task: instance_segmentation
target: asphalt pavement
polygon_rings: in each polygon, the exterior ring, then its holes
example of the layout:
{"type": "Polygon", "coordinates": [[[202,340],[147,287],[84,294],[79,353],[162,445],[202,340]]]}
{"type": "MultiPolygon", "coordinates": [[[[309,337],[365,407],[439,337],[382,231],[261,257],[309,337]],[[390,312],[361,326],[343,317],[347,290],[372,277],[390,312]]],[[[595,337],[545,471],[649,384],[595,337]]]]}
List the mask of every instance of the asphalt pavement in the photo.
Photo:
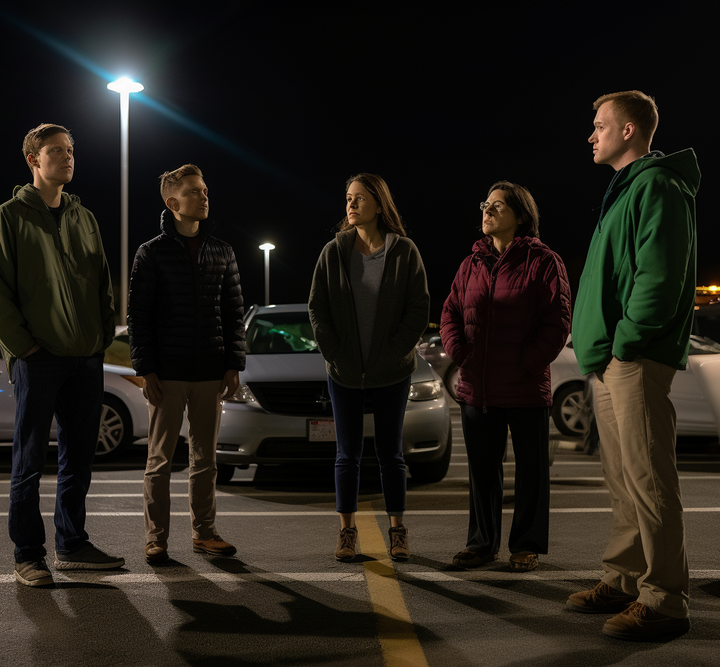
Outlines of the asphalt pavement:
{"type": "MultiPolygon", "coordinates": [[[[55,572],[55,587],[35,590],[17,584],[12,573],[12,546],[5,530],[0,535],[0,552],[6,554],[0,573],[0,665],[265,665],[452,666],[479,665],[533,667],[634,665],[675,666],[720,665],[720,444],[715,440],[680,441],[679,456],[691,574],[691,631],[683,637],[660,645],[620,642],[600,634],[606,616],[576,614],[564,607],[568,594],[593,586],[600,576],[600,558],[612,525],[608,493],[604,486],[599,458],[577,450],[577,441],[552,436],[557,450],[551,472],[551,550],[533,573],[509,572],[507,540],[513,504],[513,455],[505,464],[504,534],[499,561],[475,571],[462,571],[450,566],[452,555],[464,546],[467,523],[467,468],[458,412],[454,411],[453,459],[448,477],[438,484],[409,485],[407,518],[413,556],[408,563],[392,563],[387,552],[387,523],[376,470],[364,469],[358,525],[361,556],[354,563],[339,563],[333,558],[337,529],[331,468],[297,469],[278,467],[237,471],[232,483],[218,488],[218,528],[222,537],[239,547],[236,558],[213,558],[193,553],[187,499],[187,453],[179,450],[175,463],[169,564],[152,567],[144,562],[142,481],[145,451],[139,446],[116,462],[97,463],[87,504],[89,534],[98,547],[127,558],[124,569],[105,573],[55,572]]],[[[42,507],[51,544],[56,455],[51,453],[42,483],[42,507]]],[[[0,514],[7,516],[10,469],[10,450],[0,447],[0,514]]]]}

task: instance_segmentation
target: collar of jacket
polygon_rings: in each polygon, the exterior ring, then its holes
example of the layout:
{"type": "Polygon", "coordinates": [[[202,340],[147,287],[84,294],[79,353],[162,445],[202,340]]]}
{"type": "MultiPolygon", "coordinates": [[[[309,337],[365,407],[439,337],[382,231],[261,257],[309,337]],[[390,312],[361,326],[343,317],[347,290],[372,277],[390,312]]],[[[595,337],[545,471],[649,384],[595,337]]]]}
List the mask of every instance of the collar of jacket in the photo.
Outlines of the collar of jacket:
{"type": "MultiPolygon", "coordinates": [[[[540,247],[544,246],[540,240],[534,237],[524,236],[514,238],[513,242],[509,245],[504,253],[513,254],[520,252],[526,252],[535,247],[540,247]]],[[[476,241],[473,247],[473,253],[477,256],[494,256],[497,260],[501,257],[495,248],[492,237],[486,236],[476,241]]]]}
{"type": "MultiPolygon", "coordinates": [[[[49,208],[40,195],[38,189],[29,183],[24,186],[15,186],[13,193],[13,197],[34,209],[41,211],[49,211],[49,208]]],[[[80,204],[80,200],[78,196],[62,192],[61,195],[61,212],[64,213],[71,208],[80,204]]]]}
{"type": "MultiPolygon", "coordinates": [[[[162,234],[176,239],[184,243],[184,238],[177,230],[174,223],[174,216],[170,210],[166,208],[161,213],[160,227],[162,234]]],[[[213,222],[206,219],[199,222],[199,229],[197,237],[202,242],[210,235],[217,225],[213,222]]]]}
{"type": "MultiPolygon", "coordinates": [[[[355,228],[348,230],[336,233],[336,242],[340,255],[347,266],[349,266],[350,256],[355,244],[357,232],[355,228]]],[[[387,233],[385,237],[385,248],[386,256],[398,241],[400,237],[394,233],[387,233]]]]}

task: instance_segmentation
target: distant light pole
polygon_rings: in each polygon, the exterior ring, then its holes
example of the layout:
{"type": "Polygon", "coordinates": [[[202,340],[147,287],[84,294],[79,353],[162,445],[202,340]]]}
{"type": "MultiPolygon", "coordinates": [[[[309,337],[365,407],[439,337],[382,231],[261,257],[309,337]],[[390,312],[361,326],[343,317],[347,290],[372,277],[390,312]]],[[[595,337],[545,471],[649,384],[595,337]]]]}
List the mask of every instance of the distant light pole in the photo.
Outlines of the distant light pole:
{"type": "Polygon", "coordinates": [[[270,251],[276,248],[272,243],[265,243],[261,245],[258,248],[264,251],[264,261],[265,283],[265,306],[270,305],[269,290],[269,267],[270,251]]]}
{"type": "Polygon", "coordinates": [[[126,324],[127,312],[128,278],[128,204],[129,180],[128,176],[129,170],[129,94],[144,90],[144,85],[133,81],[126,77],[123,77],[106,85],[108,89],[120,94],[121,153],[121,263],[120,306],[119,310],[122,325],[126,324]]]}

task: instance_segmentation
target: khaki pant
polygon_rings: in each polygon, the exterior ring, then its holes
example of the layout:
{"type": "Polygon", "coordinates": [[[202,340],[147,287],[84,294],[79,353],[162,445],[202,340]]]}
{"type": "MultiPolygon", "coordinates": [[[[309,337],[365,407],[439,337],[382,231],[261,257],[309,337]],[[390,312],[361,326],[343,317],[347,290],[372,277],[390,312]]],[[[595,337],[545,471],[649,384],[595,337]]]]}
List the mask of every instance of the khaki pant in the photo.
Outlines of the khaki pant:
{"type": "Polygon", "coordinates": [[[632,595],[638,595],[638,601],[663,614],[680,618],[688,616],[689,573],[685,546],[683,512],[676,462],[675,410],[668,396],[675,370],[665,365],[642,358],[627,363],[613,358],[595,386],[595,410],[600,440],[600,450],[605,481],[610,491],[614,519],[611,538],[603,556],[604,583],[632,595]]]}
{"type": "Polygon", "coordinates": [[[220,395],[222,381],[187,382],[166,380],[162,382],[163,401],[159,407],[149,406],[150,419],[148,457],[144,480],[145,523],[146,541],[167,541],[169,533],[170,511],[170,482],[171,464],[182,424],[184,412],[187,406],[189,429],[189,482],[188,487],[193,539],[207,540],[216,535],[215,522],[216,443],[220,420],[220,395]]]}

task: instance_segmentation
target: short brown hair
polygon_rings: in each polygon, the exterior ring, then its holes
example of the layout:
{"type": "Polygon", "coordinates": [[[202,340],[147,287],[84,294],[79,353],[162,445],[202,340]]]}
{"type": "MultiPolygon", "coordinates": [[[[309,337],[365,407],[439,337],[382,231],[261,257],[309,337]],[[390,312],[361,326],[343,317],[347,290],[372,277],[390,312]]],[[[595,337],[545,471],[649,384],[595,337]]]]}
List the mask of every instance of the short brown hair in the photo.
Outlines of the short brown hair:
{"type": "MultiPolygon", "coordinates": [[[[398,211],[388,186],[382,177],[368,173],[360,173],[346,180],[345,189],[346,193],[353,182],[360,182],[375,199],[381,209],[378,218],[378,228],[385,233],[391,232],[403,236],[407,236],[404,223],[398,211]]],[[[352,228],[346,215],[338,224],[340,232],[352,228]]]]}
{"type": "Polygon", "coordinates": [[[516,237],[526,236],[539,238],[539,211],[534,199],[528,190],[523,186],[506,181],[500,181],[491,186],[488,192],[488,198],[494,190],[502,190],[505,194],[505,202],[513,211],[519,222],[518,227],[515,233],[516,237]]]}
{"type": "Polygon", "coordinates": [[[189,175],[196,175],[203,179],[203,174],[199,168],[192,164],[186,164],[181,167],[173,171],[165,171],[160,177],[160,191],[164,202],[176,192],[180,185],[180,181],[185,177],[189,175]]]}
{"type": "Polygon", "coordinates": [[[33,174],[33,168],[27,162],[28,155],[32,155],[37,156],[45,142],[52,136],[59,133],[65,133],[68,137],[71,143],[75,143],[69,130],[63,126],[54,124],[43,123],[29,131],[24,139],[22,147],[24,158],[33,174]]]}
{"type": "Polygon", "coordinates": [[[597,111],[601,105],[607,102],[612,102],[618,120],[623,123],[632,122],[637,128],[641,137],[651,143],[658,124],[659,117],[655,99],[639,91],[633,90],[607,94],[600,97],[593,103],[593,110],[597,111]]]}

